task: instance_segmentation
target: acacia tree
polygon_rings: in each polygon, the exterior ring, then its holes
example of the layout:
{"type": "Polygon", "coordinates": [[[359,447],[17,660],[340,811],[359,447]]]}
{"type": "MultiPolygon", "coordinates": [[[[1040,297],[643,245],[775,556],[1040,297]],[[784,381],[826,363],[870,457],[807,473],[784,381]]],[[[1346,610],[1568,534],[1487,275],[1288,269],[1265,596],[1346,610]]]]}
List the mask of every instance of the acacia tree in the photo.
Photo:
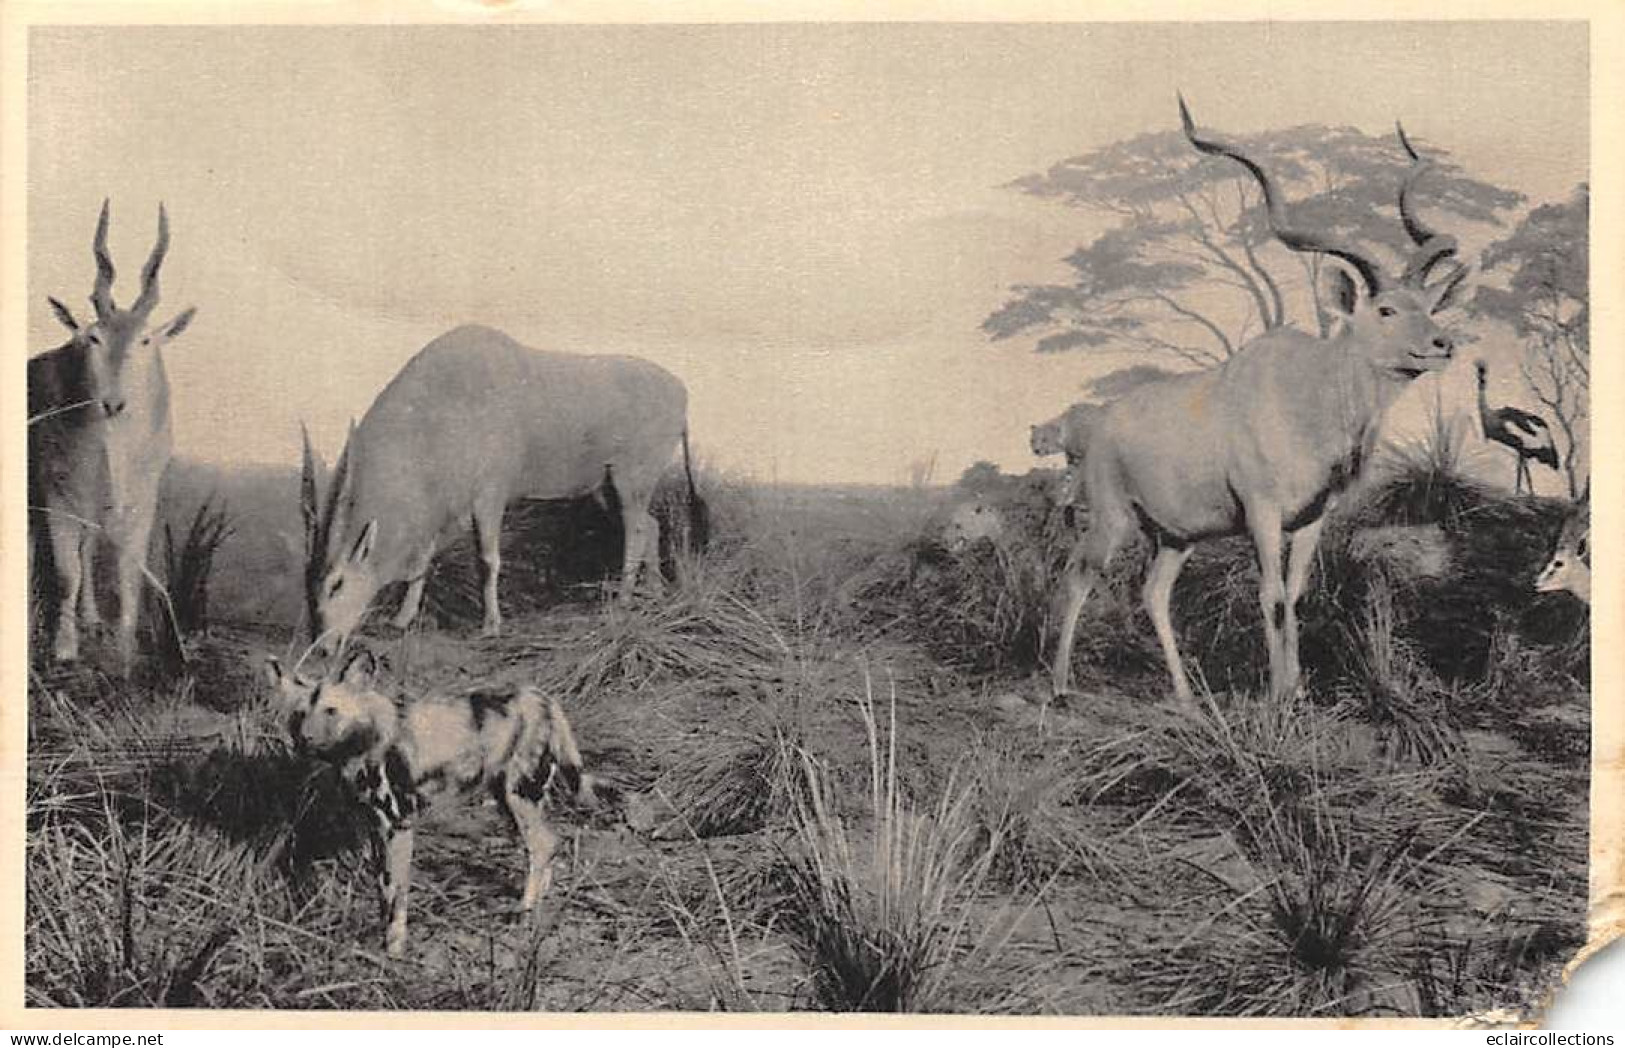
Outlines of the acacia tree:
{"type": "MultiPolygon", "coordinates": [[[[1329,323],[1314,298],[1321,256],[1290,253],[1274,242],[1257,189],[1230,161],[1197,155],[1183,135],[1173,131],[1146,134],[1066,160],[1011,184],[1017,190],[1114,218],[1112,227],[1062,260],[1069,270],[1064,282],[1015,286],[1009,300],[985,319],[981,328],[994,341],[1033,336],[1037,352],[1083,350],[1144,353],[1151,359],[1130,369],[1144,380],[1147,367],[1185,369],[1220,364],[1256,334],[1290,322],[1294,297],[1301,295],[1323,336],[1329,323]]],[[[1394,136],[1372,137],[1355,129],[1303,126],[1249,136],[1228,136],[1263,163],[1287,193],[1294,224],[1404,256],[1413,247],[1397,217],[1397,190],[1412,163],[1394,136]]],[[[1521,195],[1469,177],[1438,153],[1423,149],[1433,163],[1415,192],[1414,206],[1445,215],[1445,226],[1461,221],[1498,223],[1497,212],[1520,204],[1521,195]]],[[[1104,381],[1108,389],[1139,383],[1104,381]]]]}
{"type": "Polygon", "coordinates": [[[1581,183],[1565,202],[1544,205],[1531,210],[1508,237],[1490,244],[1481,256],[1484,271],[1511,270],[1507,288],[1479,286],[1471,306],[1475,314],[1509,323],[1524,339],[1522,373],[1533,393],[1563,435],[1561,463],[1571,499],[1579,496],[1582,471],[1578,454],[1589,413],[1589,186],[1581,183]]]}

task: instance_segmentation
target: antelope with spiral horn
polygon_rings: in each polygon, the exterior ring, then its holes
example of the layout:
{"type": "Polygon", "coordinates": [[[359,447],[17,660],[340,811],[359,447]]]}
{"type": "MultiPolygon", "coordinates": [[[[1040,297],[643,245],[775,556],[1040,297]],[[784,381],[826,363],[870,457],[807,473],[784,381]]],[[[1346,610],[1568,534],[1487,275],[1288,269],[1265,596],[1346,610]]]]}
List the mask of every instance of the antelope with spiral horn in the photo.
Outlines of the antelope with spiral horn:
{"type": "Polygon", "coordinates": [[[1279,696],[1295,689],[1299,676],[1297,603],[1304,592],[1328,507],[1366,468],[1384,412],[1413,379],[1448,365],[1455,343],[1434,318],[1453,301],[1467,272],[1462,264],[1431,284],[1431,271],[1456,253],[1455,240],[1428,231],[1411,210],[1410,191],[1427,164],[1417,155],[1398,192],[1401,218],[1416,247],[1399,280],[1393,282],[1366,252],[1331,235],[1292,227],[1275,185],[1263,168],[1234,145],[1199,135],[1182,97],[1178,105],[1185,134],[1196,150],[1235,161],[1259,184],[1272,234],[1292,251],[1321,253],[1343,264],[1328,266],[1329,305],[1342,321],[1327,338],[1285,326],[1264,332],[1215,369],[1175,376],[1142,387],[1113,402],[1093,429],[1083,467],[1091,514],[1088,528],[1069,558],[1056,602],[1061,631],[1051,675],[1054,693],[1069,691],[1073,647],[1080,612],[1112,556],[1137,526],[1151,538],[1155,551],[1143,585],[1143,594],[1177,697],[1188,704],[1194,697],[1174,636],[1170,608],[1173,586],[1196,542],[1244,532],[1253,540],[1260,570],[1259,595],[1268,650],[1271,692],[1279,696]]]}

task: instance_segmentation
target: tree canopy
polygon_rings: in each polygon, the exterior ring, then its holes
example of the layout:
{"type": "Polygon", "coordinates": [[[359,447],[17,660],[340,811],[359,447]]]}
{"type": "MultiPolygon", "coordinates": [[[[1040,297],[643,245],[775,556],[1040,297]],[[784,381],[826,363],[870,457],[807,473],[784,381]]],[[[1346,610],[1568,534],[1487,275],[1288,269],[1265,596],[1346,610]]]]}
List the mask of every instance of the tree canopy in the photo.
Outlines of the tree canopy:
{"type": "MultiPolygon", "coordinates": [[[[1223,361],[1259,332],[1291,322],[1300,308],[1324,334],[1327,325],[1314,296],[1320,256],[1292,254],[1271,237],[1256,184],[1231,160],[1199,155],[1180,132],[1143,134],[1070,159],[1011,183],[1021,192],[1096,212],[1114,224],[1062,260],[1068,271],[1057,283],[1017,285],[1006,302],[986,318],[981,327],[994,342],[1030,337],[1039,353],[1076,350],[1148,353],[1152,362],[1137,367],[1208,367],[1223,361]]],[[[1329,232],[1390,254],[1405,255],[1411,246],[1397,216],[1397,192],[1411,163],[1394,135],[1372,136],[1353,128],[1310,125],[1247,136],[1225,135],[1259,161],[1283,189],[1294,224],[1329,232]]],[[[1434,227],[1447,231],[1463,222],[1499,223],[1498,213],[1521,204],[1520,194],[1470,177],[1440,152],[1417,145],[1435,163],[1416,185],[1413,204],[1434,227]]],[[[1102,394],[1123,385],[1105,380],[1102,394]]]]}
{"type": "Polygon", "coordinates": [[[1571,498],[1579,494],[1581,472],[1579,451],[1584,441],[1584,421],[1589,417],[1589,186],[1581,183],[1565,202],[1542,205],[1531,210],[1508,236],[1487,246],[1480,261],[1486,274],[1509,270],[1506,288],[1480,283],[1470,306],[1475,314],[1507,323],[1524,338],[1523,377],[1562,435],[1562,462],[1571,498]]]}

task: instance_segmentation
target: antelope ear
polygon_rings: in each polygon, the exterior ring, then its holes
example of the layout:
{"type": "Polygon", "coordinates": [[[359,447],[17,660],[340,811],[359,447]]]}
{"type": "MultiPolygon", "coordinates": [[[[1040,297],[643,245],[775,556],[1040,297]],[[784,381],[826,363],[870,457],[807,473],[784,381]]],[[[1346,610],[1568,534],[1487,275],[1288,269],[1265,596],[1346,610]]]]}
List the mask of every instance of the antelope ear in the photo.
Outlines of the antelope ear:
{"type": "Polygon", "coordinates": [[[189,325],[197,312],[196,307],[189,307],[166,324],[160,326],[158,332],[164,339],[171,339],[180,335],[189,325]]]}
{"type": "Polygon", "coordinates": [[[371,652],[363,648],[356,651],[345,664],[339,676],[340,683],[350,686],[364,686],[369,683],[376,670],[376,662],[371,652]]]}
{"type": "Polygon", "coordinates": [[[271,685],[280,689],[286,685],[287,678],[280,662],[275,656],[269,656],[264,663],[264,674],[267,680],[271,685]]]}
{"type": "Polygon", "coordinates": [[[352,563],[359,564],[364,563],[370,556],[374,548],[377,531],[377,520],[370,520],[367,524],[350,552],[349,558],[352,563]]]}
{"type": "Polygon", "coordinates": [[[1325,279],[1328,305],[1334,312],[1346,318],[1352,316],[1356,310],[1360,295],[1360,289],[1354,278],[1347,269],[1340,265],[1333,264],[1328,266],[1328,274],[1325,279]]]}
{"type": "Polygon", "coordinates": [[[54,297],[48,297],[48,301],[58,321],[74,334],[78,334],[81,329],[79,324],[65,305],[54,297]]]}

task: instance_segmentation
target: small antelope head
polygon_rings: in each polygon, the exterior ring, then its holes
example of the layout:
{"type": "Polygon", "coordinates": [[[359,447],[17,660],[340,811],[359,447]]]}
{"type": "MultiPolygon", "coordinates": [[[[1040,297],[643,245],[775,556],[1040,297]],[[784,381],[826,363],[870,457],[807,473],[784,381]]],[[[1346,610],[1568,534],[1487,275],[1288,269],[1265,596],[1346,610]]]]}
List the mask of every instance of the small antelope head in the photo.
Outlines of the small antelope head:
{"type": "Polygon", "coordinates": [[[1030,447],[1035,456],[1043,457],[1062,453],[1064,449],[1061,434],[1061,419],[1053,419],[1048,421],[1030,426],[1030,447]]]}
{"type": "Polygon", "coordinates": [[[196,312],[193,307],[162,323],[148,323],[159,299],[159,271],[169,245],[167,214],[160,204],[157,240],[141,272],[141,289],[136,300],[126,309],[117,306],[111,294],[115,271],[106,243],[110,217],[108,201],[104,201],[98,221],[93,247],[98,273],[90,299],[97,317],[90,324],[81,324],[64,304],[55,298],[48,299],[56,317],[70,331],[72,345],[82,359],[85,397],[100,416],[110,420],[124,416],[130,398],[143,388],[142,378],[161,364],[160,349],[187,328],[196,312]]]}
{"type": "Polygon", "coordinates": [[[395,717],[394,701],[373,686],[377,670],[375,659],[368,651],[356,651],[336,676],[313,681],[298,674],[285,672],[276,658],[267,659],[265,675],[277,692],[287,719],[287,730],[297,750],[337,761],[364,754],[380,742],[395,717]]]}
{"type": "Polygon", "coordinates": [[[1586,603],[1590,604],[1589,483],[1585,492],[1565,520],[1552,556],[1538,574],[1534,583],[1535,590],[1542,592],[1568,591],[1586,603]]]}
{"type": "Polygon", "coordinates": [[[1315,252],[1334,257],[1347,266],[1330,266],[1327,306],[1344,321],[1342,339],[1380,372],[1402,382],[1447,366],[1455,351],[1455,338],[1433,318],[1453,303],[1469,270],[1458,263],[1446,276],[1431,285],[1426,282],[1430,272],[1457,252],[1455,240],[1432,232],[1416,218],[1410,207],[1410,190],[1428,163],[1416,153],[1400,127],[1400,139],[1413,164],[1398,190],[1401,219],[1416,248],[1397,283],[1389,282],[1371,256],[1356,246],[1327,235],[1289,226],[1279,194],[1265,170],[1236,146],[1215,139],[1199,137],[1185,100],[1179,97],[1180,116],[1187,139],[1202,153],[1226,157],[1240,163],[1259,185],[1272,232],[1289,250],[1315,252]]]}
{"type": "Polygon", "coordinates": [[[347,540],[351,480],[351,453],[355,430],[353,423],[335,469],[324,503],[320,496],[316,459],[307,434],[303,429],[303,461],[301,503],[306,539],[305,593],[308,623],[316,652],[325,655],[342,643],[362,622],[379,587],[374,556],[378,533],[377,520],[369,520],[352,540],[347,540]]]}

